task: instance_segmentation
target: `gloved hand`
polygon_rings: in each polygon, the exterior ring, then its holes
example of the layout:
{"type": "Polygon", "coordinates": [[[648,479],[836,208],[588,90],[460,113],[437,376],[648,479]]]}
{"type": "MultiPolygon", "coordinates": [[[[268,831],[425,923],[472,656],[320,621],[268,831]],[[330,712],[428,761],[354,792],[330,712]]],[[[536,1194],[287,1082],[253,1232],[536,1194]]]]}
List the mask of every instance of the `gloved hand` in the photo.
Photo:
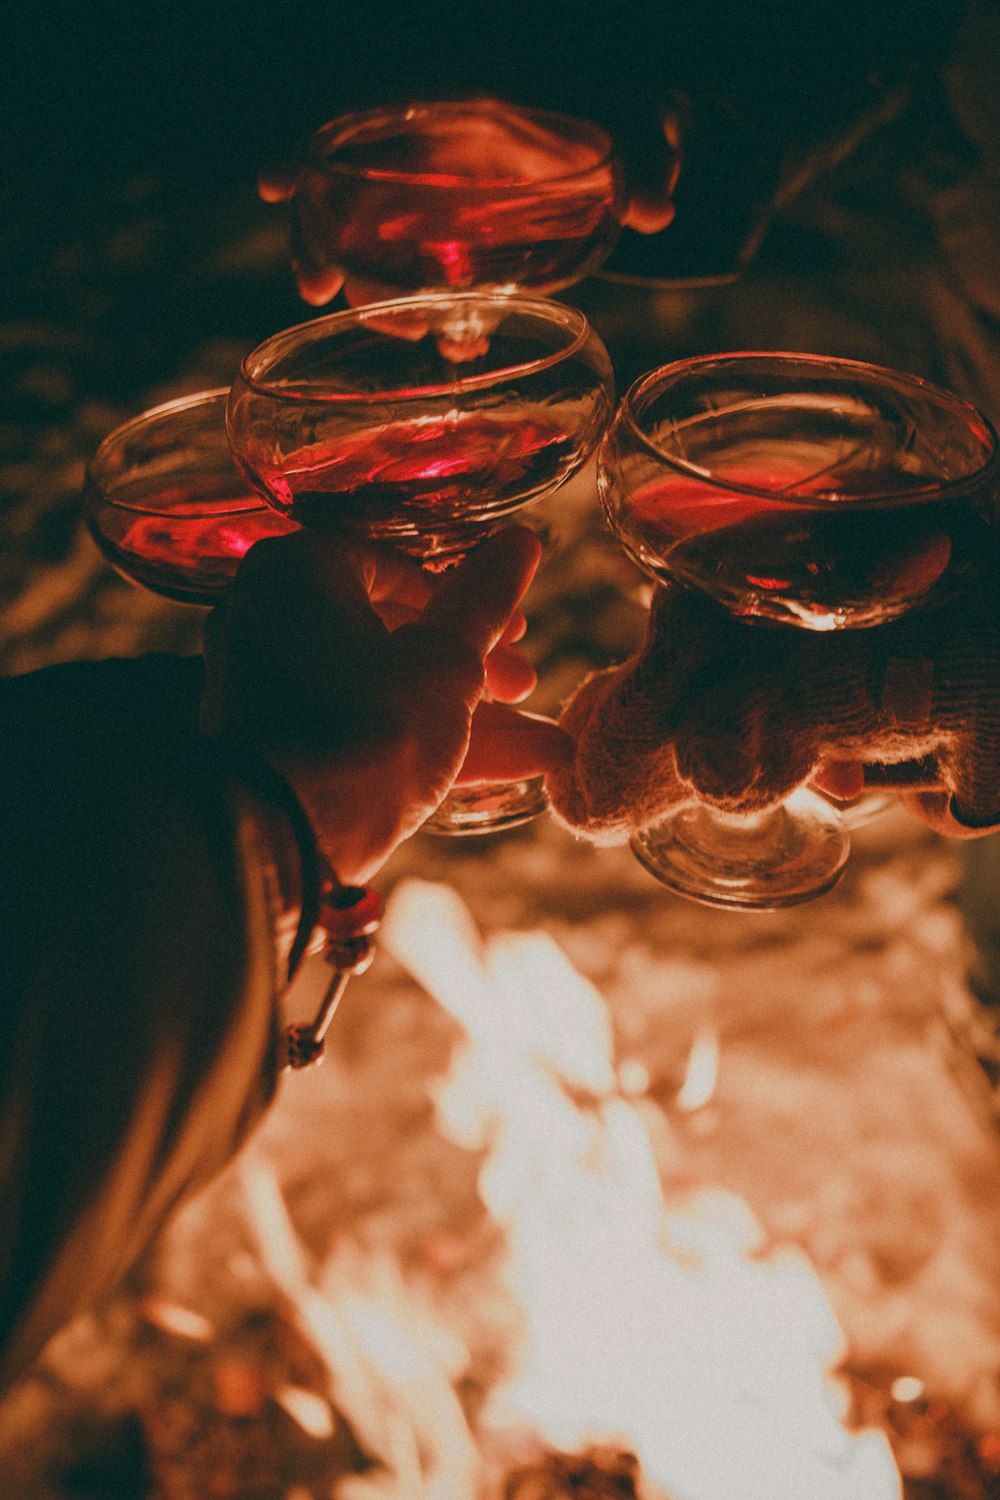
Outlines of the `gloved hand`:
{"type": "Polygon", "coordinates": [[[860,790],[863,780],[903,788],[906,807],[938,830],[954,837],[977,837],[1000,825],[1000,571],[994,563],[960,593],[880,627],[824,633],[741,622],[701,594],[671,586],[656,592],[643,648],[623,664],[588,677],[564,710],[561,722],[575,740],[575,760],[550,774],[549,789],[557,817],[595,842],[621,842],[680,803],[694,799],[731,811],[756,811],[774,805],[798,786],[815,779],[826,788],[860,790]]]}

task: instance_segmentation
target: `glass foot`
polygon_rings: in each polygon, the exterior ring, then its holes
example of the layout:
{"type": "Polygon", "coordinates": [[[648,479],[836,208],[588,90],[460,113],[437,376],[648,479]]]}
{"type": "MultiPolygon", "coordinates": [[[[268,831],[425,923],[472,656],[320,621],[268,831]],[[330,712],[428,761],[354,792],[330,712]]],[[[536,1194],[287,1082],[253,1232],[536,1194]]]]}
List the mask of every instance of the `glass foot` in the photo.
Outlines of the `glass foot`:
{"type": "Polygon", "coordinates": [[[424,824],[422,831],[445,836],[468,836],[488,834],[512,828],[529,821],[549,809],[543,776],[534,776],[507,783],[472,783],[456,786],[424,824]]]}
{"type": "Polygon", "coordinates": [[[850,838],[842,819],[829,801],[803,787],[777,807],[758,814],[728,814],[701,804],[684,806],[661,823],[634,836],[630,845],[637,859],[657,880],[677,893],[707,905],[726,908],[769,910],[803,903],[831,889],[841,877],[850,852],[850,838]]]}

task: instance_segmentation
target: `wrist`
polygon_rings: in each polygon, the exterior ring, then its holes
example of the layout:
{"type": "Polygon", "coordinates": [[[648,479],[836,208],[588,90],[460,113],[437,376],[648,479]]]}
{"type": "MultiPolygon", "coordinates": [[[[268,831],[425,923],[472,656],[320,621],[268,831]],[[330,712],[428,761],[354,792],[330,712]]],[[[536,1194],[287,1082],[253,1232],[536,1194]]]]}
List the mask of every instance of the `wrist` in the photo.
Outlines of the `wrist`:
{"type": "Polygon", "coordinates": [[[283,815],[244,785],[239,785],[237,795],[250,822],[257,866],[264,879],[278,974],[290,978],[290,958],[302,917],[302,877],[300,852],[296,841],[283,815]]]}
{"type": "Polygon", "coordinates": [[[267,761],[239,746],[220,746],[225,769],[249,824],[258,867],[265,884],[279,976],[284,983],[290,983],[317,936],[321,889],[321,864],[311,823],[290,783],[267,761]]]}

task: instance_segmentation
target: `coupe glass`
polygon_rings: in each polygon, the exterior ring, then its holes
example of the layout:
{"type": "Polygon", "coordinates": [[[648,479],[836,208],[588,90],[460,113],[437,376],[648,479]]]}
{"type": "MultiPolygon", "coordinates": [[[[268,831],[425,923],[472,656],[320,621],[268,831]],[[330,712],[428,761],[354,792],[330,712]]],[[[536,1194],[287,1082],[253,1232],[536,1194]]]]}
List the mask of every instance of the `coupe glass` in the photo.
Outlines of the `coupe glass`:
{"type": "Polygon", "coordinates": [[[464,102],[426,103],[345,115],[326,124],[312,139],[296,191],[296,234],[352,282],[370,292],[369,300],[434,289],[527,289],[548,295],[581,279],[602,263],[618,241],[623,200],[621,171],[609,136],[597,126],[569,116],[517,108],[493,99],[464,102]]]}
{"type": "MultiPolygon", "coordinates": [[[[281,514],[326,533],[389,542],[436,572],[459,559],[508,515],[561,484],[584,464],[604,430],[613,402],[613,376],[606,351],[580,312],[543,299],[501,294],[434,293],[341,312],[280,332],[245,357],[231,392],[227,420],[233,454],[250,484],[281,514]],[[447,354],[456,327],[463,328],[461,360],[447,354]]],[[[483,833],[525,821],[546,807],[541,777],[506,786],[483,784],[458,787],[427,826],[436,832],[483,833]]]]}
{"type": "Polygon", "coordinates": [[[275,513],[256,495],[234,465],[224,422],[229,388],[197,393],[151,408],[117,428],[103,440],[88,467],[85,482],[86,519],[91,536],[115,569],[130,581],[177,602],[210,606],[221,596],[247,550],[259,539],[296,529],[296,523],[275,513]]]}
{"type": "MultiPolygon", "coordinates": [[[[997,436],[979,412],[946,391],[907,374],[852,361],[788,353],[738,353],[679,361],[656,370],[632,385],[605,437],[599,463],[599,489],[607,521],[631,557],[661,584],[703,591],[754,628],[826,631],[876,627],[957,587],[976,567],[996,516],[997,436]]],[[[700,803],[688,804],[633,839],[635,855],[659,880],[679,892],[716,906],[774,908],[804,901],[834,885],[849,855],[849,836],[831,803],[802,788],[783,804],[758,814],[730,814],[700,803]]]]}

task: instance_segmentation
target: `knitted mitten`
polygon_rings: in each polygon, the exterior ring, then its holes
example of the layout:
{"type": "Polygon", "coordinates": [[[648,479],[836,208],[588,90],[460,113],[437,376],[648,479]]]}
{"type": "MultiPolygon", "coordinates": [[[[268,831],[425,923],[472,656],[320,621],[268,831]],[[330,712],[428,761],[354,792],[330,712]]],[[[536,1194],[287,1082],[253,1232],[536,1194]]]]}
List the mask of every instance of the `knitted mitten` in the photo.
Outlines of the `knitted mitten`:
{"type": "Polygon", "coordinates": [[[562,713],[561,724],[575,740],[576,758],[549,776],[547,786],[555,816],[598,843],[624,842],[632,829],[656,820],[661,808],[684,795],[676,767],[672,741],[676,705],[688,681],[706,666],[704,636],[684,630],[684,613],[693,596],[674,590],[659,590],[653,600],[643,648],[621,665],[596,672],[585,679],[562,713]]]}
{"type": "Polygon", "coordinates": [[[882,767],[898,767],[903,783],[913,762],[931,762],[934,783],[951,794],[954,815],[979,831],[1000,821],[1000,590],[992,572],[972,590],[878,628],[824,633],[741,622],[695,592],[671,588],[657,591],[643,648],[622,665],[588,677],[566,708],[561,721],[577,742],[575,761],[549,780],[553,807],[559,819],[596,842],[620,842],[692,797],[728,810],[754,811],[773,806],[830,760],[858,760],[882,767]]]}

